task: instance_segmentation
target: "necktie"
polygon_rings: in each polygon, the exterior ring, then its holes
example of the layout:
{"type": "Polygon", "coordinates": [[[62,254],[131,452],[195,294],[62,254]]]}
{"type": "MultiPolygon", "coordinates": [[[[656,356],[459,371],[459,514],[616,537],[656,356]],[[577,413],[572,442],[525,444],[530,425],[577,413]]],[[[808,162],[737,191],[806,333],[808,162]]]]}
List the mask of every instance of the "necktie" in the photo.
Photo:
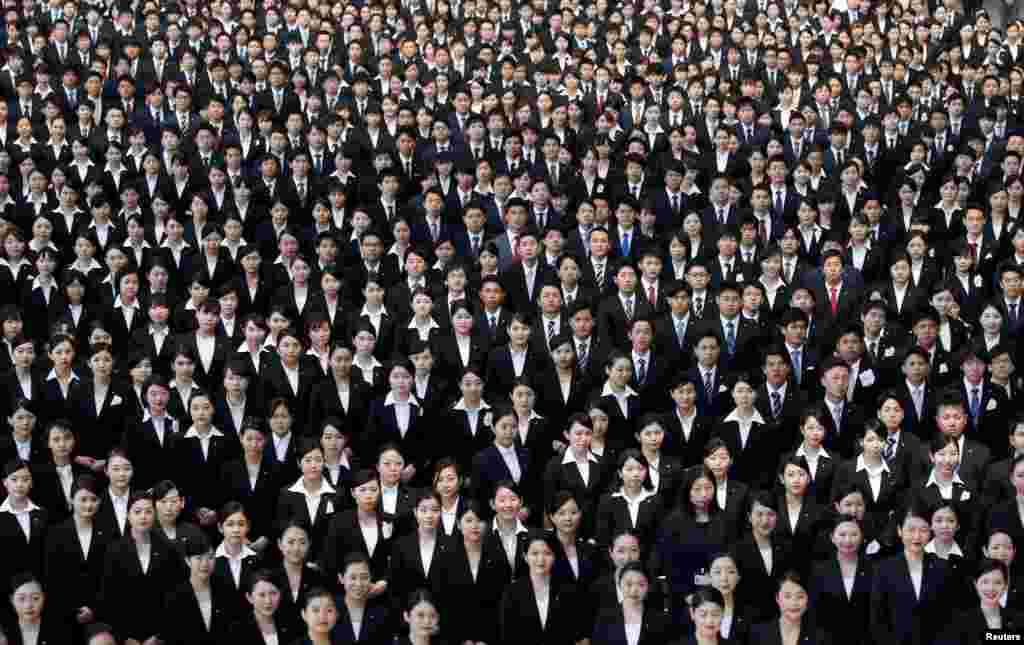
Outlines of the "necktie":
{"type": "Polygon", "coordinates": [[[631,321],[633,318],[633,303],[632,298],[627,298],[624,302],[624,309],[627,321],[631,321]]]}
{"type": "Polygon", "coordinates": [[[714,386],[712,378],[712,372],[708,370],[705,374],[704,384],[706,396],[708,400],[712,399],[714,395],[714,386]]]}
{"type": "Polygon", "coordinates": [[[314,169],[318,176],[321,172],[322,168],[321,155],[317,154],[314,154],[314,169]]]}
{"type": "Polygon", "coordinates": [[[649,303],[653,306],[656,305],[656,296],[654,286],[650,285],[647,290],[647,295],[649,303]]]}
{"type": "Polygon", "coordinates": [[[405,168],[407,176],[410,178],[412,177],[412,165],[411,161],[405,161],[405,168]]]}
{"type": "Polygon", "coordinates": [[[479,255],[480,247],[480,239],[478,235],[472,235],[471,240],[472,253],[475,257],[479,255]]]}
{"type": "Polygon", "coordinates": [[[968,241],[968,246],[971,254],[977,261],[977,252],[978,248],[976,243],[968,241]]]}
{"type": "Polygon", "coordinates": [[[431,234],[432,238],[435,243],[437,242],[439,235],[438,225],[437,222],[432,221],[430,222],[431,234]]]}
{"type": "Polygon", "coordinates": [[[728,349],[730,355],[735,354],[736,346],[735,323],[734,321],[728,321],[726,327],[727,328],[726,335],[726,342],[728,349]]]}
{"type": "Polygon", "coordinates": [[[972,393],[970,403],[970,412],[972,419],[976,420],[979,412],[980,404],[979,388],[975,387],[976,388],[972,388],[972,393]]]}
{"type": "Polygon", "coordinates": [[[703,311],[703,298],[698,297],[695,301],[694,306],[694,312],[697,319],[701,319],[703,311]]]}
{"type": "Polygon", "coordinates": [[[601,263],[595,266],[595,277],[596,285],[599,290],[603,290],[605,285],[605,270],[604,263],[601,263]]]}
{"type": "Polygon", "coordinates": [[[1018,304],[1009,304],[1009,314],[1010,322],[1014,325],[1016,325],[1018,318],[1018,304]]]}
{"type": "Polygon", "coordinates": [[[672,207],[674,214],[678,214],[680,209],[679,200],[679,195],[672,195],[672,207]]]}
{"type": "Polygon", "coordinates": [[[758,221],[758,232],[759,238],[762,243],[766,243],[768,238],[767,223],[767,218],[759,218],[758,221]]]}
{"type": "Polygon", "coordinates": [[[753,262],[753,256],[752,252],[748,251],[744,253],[744,262],[748,264],[754,263],[753,262]]]}
{"type": "Polygon", "coordinates": [[[886,443],[883,450],[883,458],[888,466],[889,466],[895,457],[896,447],[896,441],[895,437],[890,435],[886,439],[886,443]]]}
{"type": "Polygon", "coordinates": [[[623,237],[622,244],[622,248],[623,256],[630,256],[630,233],[625,233],[623,237]]]}
{"type": "Polygon", "coordinates": [[[275,105],[276,111],[280,111],[282,106],[283,98],[279,91],[275,91],[274,95],[275,105]]]}
{"type": "Polygon", "coordinates": [[[781,412],[782,408],[781,396],[778,391],[772,391],[771,394],[772,410],[772,414],[773,418],[778,418],[781,412]]]}
{"type": "Polygon", "coordinates": [[[588,355],[588,344],[585,340],[580,343],[577,360],[577,365],[578,369],[585,369],[587,361],[588,355]]]}
{"type": "Polygon", "coordinates": [[[837,315],[839,306],[838,301],[838,289],[835,287],[830,287],[830,302],[832,315],[835,316],[837,315]]]}
{"type": "Polygon", "coordinates": [[[300,200],[304,202],[306,197],[306,186],[304,181],[300,181],[298,184],[298,193],[300,200]]]}
{"type": "Polygon", "coordinates": [[[792,351],[791,356],[795,380],[798,385],[801,383],[802,375],[802,356],[801,358],[802,348],[798,348],[792,351]]]}
{"type": "Polygon", "coordinates": [[[634,187],[633,185],[633,193],[635,198],[638,199],[640,198],[640,187],[639,185],[635,185],[634,187]]]}
{"type": "Polygon", "coordinates": [[[549,342],[555,334],[555,322],[552,320],[547,320],[547,339],[549,342]]]}
{"type": "Polygon", "coordinates": [[[877,349],[878,341],[872,340],[868,343],[869,350],[873,358],[877,358],[877,349]]]}
{"type": "Polygon", "coordinates": [[[643,385],[645,381],[647,368],[646,365],[646,360],[643,358],[638,358],[638,368],[637,381],[639,385],[643,385]]]}
{"type": "Polygon", "coordinates": [[[680,349],[682,349],[684,345],[685,339],[685,328],[683,320],[677,321],[675,326],[676,330],[677,343],[680,349]]]}
{"type": "Polygon", "coordinates": [[[923,419],[923,386],[918,386],[913,388],[912,397],[916,413],[919,419],[923,419]]]}
{"type": "Polygon", "coordinates": [[[725,225],[726,221],[724,209],[719,207],[717,210],[718,220],[720,225],[725,225]]]}
{"type": "Polygon", "coordinates": [[[496,334],[497,328],[497,314],[490,314],[488,317],[489,321],[489,325],[492,336],[496,334]]]}

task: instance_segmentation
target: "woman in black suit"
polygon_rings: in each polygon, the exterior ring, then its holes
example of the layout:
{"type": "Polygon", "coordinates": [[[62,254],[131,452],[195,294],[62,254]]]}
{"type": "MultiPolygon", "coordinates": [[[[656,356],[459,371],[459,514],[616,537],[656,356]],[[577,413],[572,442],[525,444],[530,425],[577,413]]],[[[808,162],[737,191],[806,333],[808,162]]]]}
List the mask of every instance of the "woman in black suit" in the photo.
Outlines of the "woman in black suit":
{"type": "Polygon", "coordinates": [[[687,602],[688,616],[693,625],[693,634],[689,635],[678,641],[682,645],[723,645],[740,641],[722,635],[723,618],[726,607],[726,603],[721,593],[715,587],[702,587],[694,592],[687,602]]]}
{"type": "Polygon", "coordinates": [[[77,442],[71,422],[67,420],[58,420],[51,424],[43,436],[49,449],[50,463],[33,465],[33,498],[48,512],[50,525],[54,525],[70,517],[76,480],[82,475],[91,472],[85,467],[75,462],[73,456],[77,442]]]}
{"type": "Polygon", "coordinates": [[[580,506],[583,517],[581,534],[588,538],[593,535],[596,512],[601,496],[608,487],[610,475],[604,461],[597,458],[589,449],[593,433],[593,424],[589,416],[581,413],[573,416],[564,437],[569,445],[563,455],[556,455],[548,461],[543,478],[545,506],[550,508],[555,501],[556,495],[562,491],[570,491],[580,506]]]}
{"type": "Polygon", "coordinates": [[[1001,595],[1008,590],[1009,582],[1009,570],[1004,563],[986,558],[980,562],[973,576],[974,588],[977,598],[970,608],[958,613],[937,642],[943,645],[979,645],[987,641],[985,637],[986,632],[1001,630],[1007,633],[1019,633],[1024,626],[1024,614],[1001,606],[1001,595]]]}
{"type": "Polygon", "coordinates": [[[378,398],[371,404],[365,432],[368,445],[365,451],[375,456],[384,445],[393,443],[398,446],[408,462],[405,467],[409,470],[409,479],[420,473],[424,476],[430,473],[435,449],[428,433],[432,431],[423,422],[423,407],[412,391],[415,370],[408,360],[395,361],[387,370],[387,379],[391,391],[384,397],[378,398]]]}
{"type": "Polygon", "coordinates": [[[613,449],[620,450],[632,444],[636,429],[636,422],[644,411],[641,405],[639,395],[629,386],[634,377],[633,363],[630,357],[618,351],[612,351],[608,356],[605,367],[606,379],[600,390],[595,391],[594,397],[607,404],[609,418],[608,443],[613,449]]]}
{"type": "Polygon", "coordinates": [[[735,408],[717,424],[714,436],[722,439],[728,447],[732,462],[730,478],[742,482],[755,489],[770,487],[774,482],[773,476],[780,454],[787,446],[783,445],[778,432],[766,424],[763,418],[754,405],[756,394],[754,383],[749,376],[740,374],[732,380],[731,390],[735,408]]]}
{"type": "Polygon", "coordinates": [[[40,403],[40,410],[45,412],[40,420],[44,423],[56,418],[74,418],[75,412],[73,403],[75,394],[83,385],[73,368],[76,354],[76,344],[73,337],[58,333],[49,341],[49,356],[53,367],[43,385],[42,395],[40,399],[32,398],[40,403]]]}
{"type": "Polygon", "coordinates": [[[388,563],[391,552],[391,541],[396,532],[393,520],[385,519],[381,507],[381,483],[376,472],[365,469],[355,473],[350,491],[355,501],[355,508],[338,513],[331,520],[324,543],[320,568],[329,579],[335,579],[341,572],[347,554],[359,552],[366,555],[370,563],[370,570],[375,577],[370,592],[373,597],[387,589],[388,563]]]}
{"type": "Polygon", "coordinates": [[[499,612],[500,643],[507,645],[517,645],[521,643],[542,643],[546,645],[571,645],[585,639],[587,623],[579,619],[580,600],[575,585],[562,583],[551,575],[557,548],[555,536],[532,532],[525,541],[524,558],[529,572],[515,581],[505,590],[499,612]]]}
{"type": "Polygon", "coordinates": [[[741,579],[736,557],[726,551],[715,556],[711,563],[708,575],[711,587],[721,593],[724,603],[722,607],[722,620],[719,632],[721,637],[735,643],[746,643],[750,630],[756,618],[748,606],[737,603],[736,591],[741,579]]]}
{"type": "Polygon", "coordinates": [[[597,557],[598,549],[593,543],[585,540],[579,535],[582,516],[581,507],[571,491],[560,491],[546,509],[548,519],[553,527],[558,545],[555,555],[553,574],[556,578],[575,584],[580,590],[589,588],[596,578],[599,563],[597,557]]]}
{"type": "MultiPolygon", "coordinates": [[[[448,409],[443,431],[446,436],[440,454],[453,461],[457,470],[461,473],[468,473],[471,469],[473,457],[479,452],[492,444],[494,440],[491,406],[483,399],[483,373],[479,365],[471,365],[460,372],[458,384],[462,397],[448,409]]],[[[443,459],[435,465],[435,473],[443,459]]]]}
{"type": "Polygon", "coordinates": [[[94,619],[100,606],[100,586],[106,549],[113,536],[94,522],[99,505],[99,496],[102,490],[98,481],[90,475],[83,475],[76,479],[72,503],[73,513],[71,517],[57,525],[47,534],[45,569],[47,584],[51,591],[50,605],[53,612],[66,622],[87,623],[94,619]]]}
{"type": "Polygon", "coordinates": [[[408,632],[397,637],[394,642],[398,645],[436,645],[448,642],[444,639],[439,637],[441,621],[437,603],[432,593],[425,589],[420,589],[400,601],[399,606],[404,609],[403,620],[408,626],[408,632]]]}
{"type": "Polygon", "coordinates": [[[58,645],[71,642],[71,631],[63,618],[50,611],[44,612],[46,598],[40,578],[28,572],[16,575],[11,581],[11,603],[14,615],[14,621],[4,629],[8,642],[12,645],[58,645]]]}
{"type": "Polygon", "coordinates": [[[971,508],[981,499],[977,493],[961,480],[957,472],[961,457],[957,439],[950,435],[938,434],[930,441],[928,450],[933,465],[927,479],[921,479],[907,492],[906,506],[919,504],[935,510],[939,505],[951,502],[956,509],[960,524],[964,526],[974,526],[974,516],[971,508]]]}
{"type": "MultiPolygon", "coordinates": [[[[441,498],[434,490],[424,489],[416,495],[414,505],[414,512],[416,527],[414,531],[395,540],[393,544],[388,577],[389,592],[394,599],[404,598],[417,589],[429,589],[434,593],[438,592],[440,585],[441,561],[449,548],[449,539],[439,530],[441,511],[441,498]]],[[[396,606],[396,610],[400,610],[400,606],[396,606]]]]}
{"type": "Polygon", "coordinates": [[[465,300],[453,302],[451,312],[451,328],[437,337],[435,347],[439,356],[440,368],[447,374],[456,375],[471,366],[484,366],[489,346],[487,334],[474,329],[475,318],[471,309],[465,300]]]}
{"type": "Polygon", "coordinates": [[[459,522],[459,529],[441,563],[440,587],[439,600],[441,604],[443,631],[452,643],[478,642],[497,643],[497,626],[494,619],[505,587],[511,579],[511,570],[503,553],[488,548],[483,539],[487,516],[480,504],[473,500],[466,500],[464,512],[459,522]],[[458,612],[468,598],[473,598],[475,612],[458,612]]]}
{"type": "Polygon", "coordinates": [[[296,331],[290,329],[280,333],[277,344],[280,360],[271,362],[261,376],[263,380],[268,398],[283,398],[288,401],[297,428],[306,428],[306,416],[310,409],[310,401],[314,388],[323,378],[318,366],[311,365],[301,360],[303,347],[301,339],[296,331]]]}
{"type": "Polygon", "coordinates": [[[313,551],[312,560],[317,557],[335,510],[334,505],[335,489],[323,478],[323,453],[318,441],[312,438],[301,438],[296,453],[301,476],[295,483],[281,491],[277,506],[277,520],[281,522],[291,519],[298,519],[308,524],[311,528],[311,547],[313,551]],[[311,517],[310,512],[311,504],[316,510],[311,517]]]}
{"type": "Polygon", "coordinates": [[[213,582],[225,592],[223,607],[227,611],[229,623],[241,619],[246,612],[246,604],[244,600],[244,580],[260,567],[260,556],[249,545],[249,530],[251,525],[243,505],[235,501],[226,503],[219,511],[217,527],[224,539],[215,551],[213,582]]]}
{"type": "Polygon", "coordinates": [[[238,253],[239,263],[242,270],[237,279],[239,300],[238,309],[238,317],[243,319],[250,314],[262,315],[267,311],[271,296],[270,291],[271,287],[268,281],[264,278],[261,269],[262,260],[259,248],[254,245],[241,247],[238,253]]]}
{"type": "Polygon", "coordinates": [[[870,595],[872,583],[872,566],[862,552],[864,533],[858,520],[854,516],[840,515],[835,520],[831,533],[831,540],[836,549],[836,554],[814,564],[811,578],[810,603],[815,610],[818,624],[829,634],[833,645],[866,645],[870,640],[869,623],[870,595]]]}
{"type": "Polygon", "coordinates": [[[449,457],[442,457],[435,465],[431,488],[439,495],[441,502],[441,520],[439,528],[447,538],[458,534],[461,517],[465,511],[465,506],[468,498],[461,495],[464,480],[463,473],[456,461],[449,457]]]}
{"type": "Polygon", "coordinates": [[[683,478],[683,464],[678,458],[666,455],[663,449],[666,434],[661,415],[647,414],[639,419],[638,430],[635,436],[641,452],[646,459],[649,467],[647,475],[653,491],[660,496],[663,504],[671,506],[676,503],[680,484],[683,478]]]}
{"type": "Polygon", "coordinates": [[[276,305],[285,306],[300,320],[312,310],[313,299],[312,297],[316,290],[315,285],[310,284],[309,279],[311,268],[309,261],[301,255],[295,257],[290,268],[291,276],[291,282],[282,286],[275,291],[271,301],[276,305]]]}
{"type": "Polygon", "coordinates": [[[551,367],[540,374],[536,379],[538,394],[537,409],[544,417],[550,427],[556,431],[561,428],[568,428],[568,418],[575,413],[584,411],[594,385],[585,370],[579,369],[573,338],[570,333],[561,333],[551,339],[549,343],[550,347],[551,367]]]}
{"type": "Polygon", "coordinates": [[[344,592],[337,607],[338,619],[332,638],[333,645],[387,645],[391,639],[389,614],[383,603],[370,603],[372,582],[370,559],[362,552],[353,552],[346,556],[339,575],[344,592]]]}
{"type": "Polygon", "coordinates": [[[308,427],[321,428],[328,417],[336,418],[347,426],[358,427],[366,420],[372,397],[371,388],[358,376],[353,373],[353,352],[350,346],[340,343],[335,345],[330,355],[330,373],[315,386],[309,401],[310,406],[307,421],[308,427]]]}
{"type": "Polygon", "coordinates": [[[976,544],[980,537],[969,532],[969,528],[961,529],[959,505],[949,500],[938,503],[933,507],[931,525],[933,538],[925,548],[927,553],[935,554],[938,558],[947,561],[951,583],[956,593],[954,600],[956,608],[967,608],[972,604],[965,596],[970,597],[964,593],[970,586],[974,572],[975,561],[974,556],[976,544]]]}
{"type": "Polygon", "coordinates": [[[258,571],[248,578],[246,598],[252,608],[251,614],[233,624],[230,629],[231,640],[240,645],[278,645],[285,643],[292,643],[301,636],[301,630],[278,619],[277,614],[282,592],[270,571],[258,571]]]}
{"type": "Polygon", "coordinates": [[[825,436],[825,415],[830,414],[822,405],[813,405],[802,414],[799,427],[802,438],[801,442],[794,451],[784,454],[781,459],[781,464],[795,458],[803,458],[809,466],[810,482],[807,493],[807,499],[818,505],[827,505],[831,497],[833,480],[838,463],[824,448],[822,444],[825,436]]]}
{"type": "Polygon", "coordinates": [[[773,596],[780,575],[788,569],[795,555],[791,542],[777,532],[778,516],[781,512],[778,498],[772,491],[759,491],[751,496],[746,518],[749,522],[750,530],[731,548],[743,584],[739,589],[740,598],[754,621],[760,621],[768,618],[776,612],[773,596]]]}
{"type": "Polygon", "coordinates": [[[768,645],[782,645],[788,643],[800,643],[800,645],[816,645],[828,643],[827,637],[806,613],[808,608],[808,595],[806,586],[799,574],[795,572],[787,572],[781,578],[776,596],[780,617],[776,620],[772,620],[753,626],[749,642],[768,645]]]}
{"type": "Polygon", "coordinates": [[[819,533],[825,509],[810,496],[809,488],[811,479],[810,468],[805,458],[795,456],[783,462],[778,471],[783,490],[779,495],[779,512],[781,516],[778,527],[780,534],[791,542],[794,553],[810,553],[815,540],[819,533]]]}
{"type": "Polygon", "coordinates": [[[265,426],[260,419],[247,419],[243,423],[240,435],[242,457],[228,462],[221,467],[220,489],[223,502],[238,501],[243,505],[250,522],[249,538],[251,543],[259,548],[274,538],[274,508],[282,486],[281,473],[274,461],[266,457],[265,445],[267,440],[265,426]]]}
{"type": "Polygon", "coordinates": [[[43,559],[49,515],[46,510],[36,505],[30,497],[33,484],[32,474],[28,463],[14,458],[4,466],[4,488],[6,492],[6,498],[0,506],[0,553],[5,554],[0,569],[7,580],[16,573],[27,571],[40,576],[43,571],[43,559]],[[22,525],[22,519],[27,519],[26,525],[22,525]]]}
{"type": "Polygon", "coordinates": [[[189,579],[168,592],[165,606],[163,626],[160,632],[160,640],[170,645],[214,645],[229,637],[228,629],[232,621],[230,607],[234,604],[231,592],[213,581],[215,565],[215,551],[204,539],[187,544],[185,560],[189,571],[189,579]]]}
{"type": "Polygon", "coordinates": [[[739,535],[746,521],[746,516],[748,509],[748,498],[751,491],[745,483],[733,480],[729,476],[732,460],[729,446],[720,438],[709,439],[703,449],[703,465],[709,469],[715,477],[716,491],[716,506],[724,513],[727,524],[734,535],[739,535]]]}
{"type": "Polygon", "coordinates": [[[310,591],[303,604],[301,614],[303,623],[302,628],[305,635],[292,643],[294,645],[334,645],[335,641],[333,635],[338,619],[338,610],[334,596],[327,588],[319,587],[310,591]]]}
{"type": "Polygon", "coordinates": [[[649,579],[642,565],[637,562],[625,564],[619,578],[619,585],[622,596],[622,603],[617,608],[605,610],[598,616],[591,640],[592,645],[663,645],[669,641],[670,616],[657,607],[653,607],[647,602],[649,585],[649,579]]]}
{"type": "Polygon", "coordinates": [[[106,553],[102,583],[103,615],[109,618],[119,635],[126,639],[134,639],[141,643],[154,636],[158,636],[162,625],[152,619],[163,609],[166,591],[174,588],[186,578],[182,559],[169,543],[154,531],[155,509],[152,494],[148,492],[131,494],[128,505],[128,529],[124,537],[110,545],[106,553]]]}
{"type": "Polygon", "coordinates": [[[304,604],[306,595],[314,588],[329,586],[329,580],[327,576],[308,562],[310,547],[309,528],[307,524],[300,520],[293,519],[285,522],[276,544],[282,556],[282,564],[271,571],[281,593],[281,599],[277,614],[279,621],[301,629],[301,608],[304,604]]]}
{"type": "Polygon", "coordinates": [[[395,330],[395,343],[394,354],[400,356],[410,356],[410,346],[416,341],[426,342],[434,345],[442,335],[442,328],[433,315],[434,303],[434,297],[431,291],[425,287],[419,287],[412,293],[411,302],[412,315],[406,321],[402,321],[397,324],[395,330]]]}
{"type": "Polygon", "coordinates": [[[647,549],[654,543],[660,522],[665,511],[665,498],[654,491],[649,478],[650,465],[646,458],[638,449],[628,449],[619,456],[618,462],[617,479],[622,485],[614,492],[603,496],[597,508],[597,525],[595,537],[599,545],[609,546],[613,536],[623,530],[628,529],[639,535],[641,545],[647,549]],[[635,520],[631,507],[636,505],[635,520]]]}

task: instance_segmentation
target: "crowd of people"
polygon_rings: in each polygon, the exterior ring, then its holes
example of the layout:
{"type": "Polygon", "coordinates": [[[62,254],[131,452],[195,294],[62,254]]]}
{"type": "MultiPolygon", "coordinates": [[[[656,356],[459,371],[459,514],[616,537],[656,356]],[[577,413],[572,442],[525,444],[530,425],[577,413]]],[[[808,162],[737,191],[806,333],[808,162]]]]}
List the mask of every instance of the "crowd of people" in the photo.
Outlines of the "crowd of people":
{"type": "Polygon", "coordinates": [[[1015,371],[1024,351],[1024,24],[1013,0],[662,0],[496,0],[117,2],[42,0],[4,3],[0,77],[0,411],[10,430],[0,433],[0,580],[10,594],[0,613],[1,642],[13,645],[344,645],[596,645],[731,644],[961,645],[1024,631],[1024,574],[1014,555],[1024,538],[1024,383],[1015,371]]]}

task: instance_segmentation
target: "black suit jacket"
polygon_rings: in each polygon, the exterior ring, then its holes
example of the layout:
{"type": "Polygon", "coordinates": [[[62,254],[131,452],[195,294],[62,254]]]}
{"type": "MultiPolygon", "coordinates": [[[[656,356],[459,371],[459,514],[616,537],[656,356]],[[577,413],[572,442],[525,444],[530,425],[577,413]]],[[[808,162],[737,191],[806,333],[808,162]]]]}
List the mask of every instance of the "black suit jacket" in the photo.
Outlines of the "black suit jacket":
{"type": "Polygon", "coordinates": [[[880,562],[875,571],[870,602],[870,616],[871,634],[875,643],[882,645],[910,644],[919,645],[930,643],[944,630],[950,619],[950,604],[949,567],[946,562],[933,556],[926,555],[923,565],[920,596],[915,593],[906,559],[903,555],[897,555],[880,562]]]}
{"type": "Polygon", "coordinates": [[[174,588],[185,579],[184,563],[169,543],[154,532],[152,537],[150,562],[147,571],[142,570],[135,543],[130,535],[120,539],[109,546],[105,558],[102,593],[103,611],[119,634],[127,638],[146,639],[160,633],[161,625],[153,621],[153,616],[162,609],[167,590],[174,588]]]}
{"type": "Polygon", "coordinates": [[[45,577],[48,590],[48,603],[51,609],[64,620],[71,622],[79,607],[86,606],[98,611],[100,607],[100,595],[104,560],[107,547],[114,536],[98,525],[94,526],[88,555],[83,553],[76,526],[71,517],[50,529],[46,542],[45,577]]]}
{"type": "Polygon", "coordinates": [[[494,619],[504,590],[511,579],[512,572],[503,553],[495,553],[492,549],[482,548],[477,575],[473,577],[464,544],[461,539],[454,539],[445,553],[440,565],[440,599],[442,607],[442,622],[444,633],[449,635],[454,643],[469,640],[478,640],[489,643],[496,642],[498,629],[494,619]],[[467,598],[473,598],[476,612],[458,612],[467,598]]]}
{"type": "MultiPolygon", "coordinates": [[[[989,631],[986,620],[979,607],[973,607],[967,610],[957,613],[949,623],[948,627],[937,642],[943,645],[974,645],[989,642],[985,635],[989,631]]],[[[1024,626],[1024,614],[1008,608],[1000,610],[1001,626],[1002,631],[1008,633],[1019,633],[1024,626]]]]}
{"type": "Polygon", "coordinates": [[[500,643],[504,645],[517,645],[523,643],[554,644],[577,642],[586,636],[586,621],[579,621],[578,609],[582,606],[575,585],[562,585],[552,582],[546,624],[541,622],[531,581],[528,577],[522,577],[506,588],[501,602],[499,616],[500,643]]]}
{"type": "Polygon", "coordinates": [[[796,564],[796,557],[792,542],[778,531],[772,537],[772,570],[768,571],[754,538],[749,532],[731,547],[736,559],[737,566],[744,582],[744,586],[740,591],[744,601],[751,613],[752,620],[762,620],[776,615],[776,604],[774,600],[774,594],[777,589],[777,581],[785,571],[796,564]]]}
{"type": "Polygon", "coordinates": [[[732,464],[730,478],[744,483],[756,489],[770,487],[775,479],[776,465],[784,447],[779,445],[779,437],[765,425],[754,421],[745,445],[742,445],[738,422],[734,421],[720,422],[714,432],[714,436],[722,439],[727,445],[732,456],[732,464]]]}
{"type": "Polygon", "coordinates": [[[160,639],[169,645],[214,645],[227,637],[231,617],[228,611],[229,597],[228,590],[217,584],[212,584],[210,591],[212,606],[212,615],[209,629],[207,628],[197,600],[195,592],[189,582],[184,582],[167,594],[164,616],[164,625],[160,632],[160,639]]]}
{"type": "MultiPolygon", "coordinates": [[[[626,645],[630,642],[626,636],[625,621],[621,607],[603,610],[598,616],[595,624],[591,641],[592,645],[626,645]]],[[[671,619],[669,615],[649,605],[644,609],[638,645],[662,645],[669,642],[671,634],[670,627],[671,619]]]]}
{"type": "Polygon", "coordinates": [[[371,561],[371,571],[375,573],[378,580],[386,575],[391,554],[391,541],[398,538],[398,526],[394,524],[388,530],[384,525],[386,520],[382,517],[378,522],[378,541],[371,555],[359,525],[357,511],[353,509],[336,514],[330,521],[322,553],[321,568],[328,577],[335,578],[340,571],[346,556],[353,552],[359,552],[367,555],[371,561]],[[393,531],[390,536],[383,535],[389,530],[393,531]]]}
{"type": "Polygon", "coordinates": [[[815,609],[817,623],[830,635],[832,643],[847,645],[860,645],[867,642],[870,637],[869,626],[870,597],[873,577],[873,567],[865,557],[859,557],[851,595],[847,594],[838,560],[833,557],[814,564],[812,570],[810,596],[811,604],[815,609]]]}

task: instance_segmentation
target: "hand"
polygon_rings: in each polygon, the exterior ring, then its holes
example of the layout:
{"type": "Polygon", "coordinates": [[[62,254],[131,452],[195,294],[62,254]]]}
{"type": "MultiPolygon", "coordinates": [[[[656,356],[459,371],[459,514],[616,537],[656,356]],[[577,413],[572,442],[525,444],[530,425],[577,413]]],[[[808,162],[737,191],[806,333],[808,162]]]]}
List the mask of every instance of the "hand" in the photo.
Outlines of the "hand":
{"type": "Polygon", "coordinates": [[[386,580],[382,580],[371,584],[368,596],[372,598],[379,596],[387,591],[388,584],[386,580]]]}
{"type": "Polygon", "coordinates": [[[76,614],[76,619],[78,623],[84,625],[93,622],[95,617],[93,611],[88,607],[83,606],[79,608],[76,614]]]}
{"type": "Polygon", "coordinates": [[[408,483],[416,474],[416,468],[413,464],[409,464],[402,469],[400,478],[403,483],[408,483]]]}

